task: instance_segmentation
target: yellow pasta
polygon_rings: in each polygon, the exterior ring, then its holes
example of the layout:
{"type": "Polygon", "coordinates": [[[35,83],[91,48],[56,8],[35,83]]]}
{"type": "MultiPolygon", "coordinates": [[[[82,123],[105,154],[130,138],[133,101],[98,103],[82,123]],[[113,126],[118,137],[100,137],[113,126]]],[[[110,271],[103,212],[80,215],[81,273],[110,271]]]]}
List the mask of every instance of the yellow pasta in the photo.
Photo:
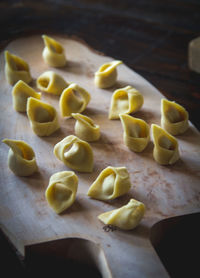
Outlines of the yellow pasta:
{"type": "Polygon", "coordinates": [[[112,86],[116,83],[117,77],[117,69],[116,69],[118,65],[122,64],[122,61],[120,61],[116,60],[102,65],[95,74],[95,85],[100,88],[108,88],[112,86]]]}
{"type": "Polygon", "coordinates": [[[32,97],[29,97],[27,103],[27,113],[33,132],[39,136],[48,136],[55,132],[59,127],[59,125],[57,113],[56,109],[52,106],[51,105],[36,99],[32,97]]]}
{"type": "Polygon", "coordinates": [[[53,94],[57,95],[61,95],[61,94],[65,88],[69,86],[69,83],[68,83],[58,74],[52,71],[46,71],[38,77],[36,82],[37,84],[38,89],[39,89],[44,92],[53,94]]]}
{"type": "Polygon", "coordinates": [[[144,101],[144,99],[141,93],[134,88],[130,86],[126,86],[126,87],[116,90],[113,94],[111,100],[109,115],[109,120],[115,119],[119,119],[119,114],[125,113],[128,114],[137,112],[142,106],[144,101]]]}
{"type": "Polygon", "coordinates": [[[94,121],[90,118],[84,115],[77,113],[73,113],[71,114],[74,119],[76,119],[75,128],[75,134],[81,139],[90,142],[96,141],[99,139],[100,135],[100,128],[98,125],[94,124],[94,121]]]}
{"type": "Polygon", "coordinates": [[[188,112],[180,105],[175,102],[166,100],[167,99],[162,99],[161,102],[161,124],[162,128],[163,128],[171,134],[174,135],[178,135],[184,133],[188,128],[188,112]]]}
{"type": "Polygon", "coordinates": [[[66,58],[64,51],[64,49],[61,44],[54,39],[48,36],[44,35],[42,37],[44,41],[45,46],[42,55],[45,62],[45,63],[52,67],[63,67],[65,66],[67,61],[66,58]]]}
{"type": "Polygon", "coordinates": [[[17,81],[21,80],[28,84],[29,83],[31,82],[32,78],[30,73],[29,66],[23,59],[15,55],[10,53],[9,51],[5,51],[5,77],[9,84],[14,85],[17,81]]]}
{"type": "Polygon", "coordinates": [[[20,140],[4,139],[2,142],[6,144],[10,147],[8,154],[8,165],[10,169],[15,175],[20,176],[29,176],[36,172],[38,168],[37,165],[34,151],[33,150],[26,142],[20,140]]]}
{"type": "Polygon", "coordinates": [[[137,152],[142,152],[146,147],[150,140],[150,137],[149,126],[144,120],[132,117],[132,116],[125,114],[120,114],[120,117],[122,125],[124,130],[123,137],[125,145],[132,151],[137,152]]]}
{"type": "Polygon", "coordinates": [[[21,80],[19,80],[14,86],[12,90],[13,106],[16,111],[21,112],[26,112],[27,100],[30,97],[37,98],[35,99],[40,99],[41,95],[41,93],[38,93],[23,81],[21,80]]]}
{"type": "Polygon", "coordinates": [[[50,207],[58,214],[62,212],[68,208],[74,203],[76,196],[78,184],[78,178],[73,171],[61,171],[63,172],[58,172],[52,175],[50,178],[48,186],[45,192],[46,199],[50,207]]]}
{"type": "Polygon", "coordinates": [[[111,200],[116,198],[128,192],[131,187],[131,184],[129,174],[126,168],[127,167],[113,167],[109,166],[102,171],[94,182],[90,187],[87,194],[91,197],[96,199],[103,200],[111,200]]]}
{"type": "Polygon", "coordinates": [[[74,83],[72,83],[63,91],[60,97],[59,104],[62,116],[64,117],[68,117],[71,116],[72,113],[80,113],[84,111],[89,102],[91,98],[89,93],[86,90],[74,83]]]}
{"type": "Polygon", "coordinates": [[[175,163],[179,158],[178,142],[175,137],[174,137],[157,125],[153,124],[152,125],[152,132],[154,143],[154,145],[153,156],[157,163],[158,163],[162,165],[170,165],[175,163]]]}
{"type": "Polygon", "coordinates": [[[109,224],[118,227],[123,230],[130,230],[135,228],[140,222],[144,215],[145,211],[145,206],[143,203],[138,201],[134,199],[130,199],[130,201],[125,205],[120,208],[109,211],[102,214],[98,216],[99,220],[100,220],[105,224],[109,224]]]}
{"type": "Polygon", "coordinates": [[[91,146],[86,142],[80,139],[73,135],[69,135],[55,145],[54,150],[54,155],[68,167],[72,169],[81,172],[92,172],[93,168],[93,152],[91,146]]]}

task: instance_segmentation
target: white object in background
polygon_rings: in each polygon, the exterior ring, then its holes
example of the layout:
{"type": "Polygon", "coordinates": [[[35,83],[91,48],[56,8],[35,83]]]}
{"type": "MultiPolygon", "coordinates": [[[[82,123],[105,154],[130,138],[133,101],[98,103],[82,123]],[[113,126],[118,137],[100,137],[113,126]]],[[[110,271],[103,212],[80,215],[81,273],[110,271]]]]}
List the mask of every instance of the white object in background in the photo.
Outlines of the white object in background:
{"type": "Polygon", "coordinates": [[[194,71],[198,73],[200,73],[200,37],[198,37],[196,38],[191,41],[190,40],[189,47],[189,68],[194,71]]]}

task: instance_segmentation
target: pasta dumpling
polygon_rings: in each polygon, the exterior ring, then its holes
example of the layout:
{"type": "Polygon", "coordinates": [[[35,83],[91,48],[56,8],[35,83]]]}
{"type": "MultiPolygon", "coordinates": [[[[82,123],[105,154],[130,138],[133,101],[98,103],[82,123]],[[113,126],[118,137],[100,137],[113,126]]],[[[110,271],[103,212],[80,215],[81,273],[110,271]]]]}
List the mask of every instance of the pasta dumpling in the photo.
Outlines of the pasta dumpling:
{"type": "Polygon", "coordinates": [[[142,106],[144,101],[144,99],[141,93],[134,88],[130,86],[126,86],[126,87],[119,89],[115,90],[113,94],[111,100],[111,102],[109,114],[109,118],[110,120],[115,119],[119,119],[119,114],[125,113],[128,114],[137,112],[142,106]]]}
{"type": "Polygon", "coordinates": [[[94,123],[94,122],[91,118],[81,114],[77,113],[72,113],[72,116],[75,120],[76,118],[75,129],[75,134],[81,139],[90,142],[96,141],[99,139],[100,135],[100,127],[94,123]]]}
{"type": "Polygon", "coordinates": [[[93,152],[91,146],[86,142],[80,139],[73,135],[69,135],[55,145],[54,150],[54,155],[60,160],[68,167],[74,170],[81,172],[92,172],[93,168],[93,152]]]}
{"type": "Polygon", "coordinates": [[[46,71],[39,76],[36,82],[39,89],[44,92],[53,94],[57,95],[61,95],[61,94],[65,88],[69,86],[69,83],[68,83],[58,74],[52,71],[46,71]]]}
{"type": "Polygon", "coordinates": [[[161,102],[161,124],[162,128],[163,128],[171,134],[174,135],[178,135],[184,133],[188,128],[188,112],[180,105],[175,102],[166,100],[167,99],[162,99],[161,102]]]}
{"type": "Polygon", "coordinates": [[[41,95],[41,93],[38,93],[23,81],[21,80],[19,80],[14,86],[12,91],[13,105],[14,109],[19,112],[26,112],[27,100],[30,97],[37,98],[35,99],[40,99],[41,95]]]}
{"type": "Polygon", "coordinates": [[[62,116],[64,117],[68,117],[71,116],[72,113],[80,113],[84,111],[90,100],[90,95],[86,90],[74,83],[72,83],[63,91],[60,97],[59,104],[62,116]]]}
{"type": "Polygon", "coordinates": [[[4,139],[2,142],[6,144],[10,147],[8,154],[8,165],[10,169],[15,175],[20,176],[29,176],[36,172],[38,168],[37,165],[34,151],[33,150],[26,142],[20,140],[4,139]]]}
{"type": "Polygon", "coordinates": [[[74,203],[76,196],[78,184],[78,178],[73,171],[62,171],[54,174],[50,177],[49,183],[47,188],[45,192],[46,199],[50,207],[58,214],[62,212],[68,208],[74,203]]]}
{"type": "Polygon", "coordinates": [[[126,230],[130,230],[135,228],[140,222],[144,215],[145,211],[145,205],[141,202],[138,201],[134,199],[130,199],[130,201],[125,205],[120,208],[109,211],[99,215],[98,218],[100,220],[105,224],[109,224],[120,228],[121,229],[126,230]]]}
{"type": "Polygon", "coordinates": [[[48,136],[55,132],[59,127],[57,112],[55,108],[49,104],[46,103],[32,97],[29,97],[27,103],[27,114],[32,128],[35,134],[39,136],[48,136]]]}
{"type": "Polygon", "coordinates": [[[65,66],[67,61],[66,58],[64,51],[64,49],[61,44],[54,39],[48,36],[44,35],[42,37],[44,41],[45,46],[42,55],[45,62],[45,63],[52,67],[63,67],[65,66]]]}
{"type": "Polygon", "coordinates": [[[101,200],[111,200],[116,198],[128,192],[131,187],[131,184],[129,174],[126,168],[127,167],[113,167],[109,166],[103,170],[94,182],[90,187],[88,191],[87,195],[93,198],[101,200]]]}
{"type": "Polygon", "coordinates": [[[5,72],[6,80],[7,80],[9,84],[14,85],[17,81],[21,80],[27,83],[27,84],[31,82],[32,78],[30,73],[29,66],[23,59],[15,55],[10,53],[9,51],[5,51],[5,72]]]}
{"type": "Polygon", "coordinates": [[[103,64],[95,74],[95,85],[100,88],[108,88],[112,86],[116,83],[117,77],[117,69],[116,69],[118,65],[122,64],[122,61],[120,61],[116,60],[108,63],[103,64]]]}
{"type": "Polygon", "coordinates": [[[157,163],[161,164],[162,165],[170,165],[175,163],[179,158],[178,142],[175,137],[174,137],[157,125],[153,124],[152,125],[152,132],[154,143],[153,156],[157,163]]]}
{"type": "Polygon", "coordinates": [[[147,145],[150,140],[150,137],[149,126],[144,120],[132,117],[132,116],[125,114],[120,114],[120,117],[122,125],[124,130],[123,137],[125,145],[132,151],[137,152],[141,152],[145,149],[147,145]]]}

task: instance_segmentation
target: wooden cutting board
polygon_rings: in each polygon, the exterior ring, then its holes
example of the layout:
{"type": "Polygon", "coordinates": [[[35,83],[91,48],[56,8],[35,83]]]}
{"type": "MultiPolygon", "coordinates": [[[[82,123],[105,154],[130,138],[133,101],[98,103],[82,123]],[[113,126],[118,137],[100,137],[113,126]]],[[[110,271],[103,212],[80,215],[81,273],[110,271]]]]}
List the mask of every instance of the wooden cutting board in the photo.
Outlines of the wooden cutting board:
{"type": "Polygon", "coordinates": [[[153,145],[152,141],[142,153],[138,154],[127,149],[123,142],[123,132],[120,120],[108,120],[108,112],[112,93],[115,89],[129,85],[138,89],[144,95],[144,104],[141,110],[134,115],[150,123],[160,124],[160,101],[163,97],[156,88],[124,64],[118,67],[118,82],[113,88],[106,90],[96,88],[94,84],[94,72],[104,63],[114,59],[97,53],[84,44],[76,40],[64,37],[54,36],[64,45],[68,62],[65,68],[59,69],[50,68],[44,63],[42,58],[43,42],[41,36],[32,36],[13,41],[5,48],[22,57],[29,63],[33,79],[32,86],[35,87],[35,79],[46,70],[53,70],[63,76],[67,81],[76,83],[85,88],[91,95],[91,100],[84,114],[89,116],[101,127],[101,137],[99,141],[91,144],[94,154],[94,171],[90,173],[78,173],[79,183],[76,201],[70,208],[58,216],[47,204],[44,194],[51,174],[69,169],[53,155],[53,146],[67,135],[74,134],[74,119],[65,119],[61,117],[58,104],[59,97],[43,93],[41,99],[53,105],[58,110],[61,129],[49,137],[38,137],[32,131],[26,114],[16,112],[12,106],[11,86],[6,82],[4,72],[4,56],[2,51],[0,58],[0,78],[1,92],[0,96],[1,126],[1,139],[8,138],[24,140],[32,146],[36,154],[39,171],[30,177],[16,177],[7,166],[8,147],[1,143],[0,160],[0,218],[1,228],[23,256],[28,246],[59,239],[71,238],[72,249],[77,247],[77,257],[80,250],[75,238],[87,239],[89,243],[86,248],[96,254],[95,260],[103,277],[123,278],[136,277],[168,277],[167,273],[150,242],[149,237],[151,227],[160,220],[174,216],[187,214],[199,211],[200,207],[200,134],[191,123],[186,133],[177,137],[180,148],[180,160],[173,166],[160,166],[154,160],[152,155],[153,145]],[[99,201],[88,198],[86,194],[89,187],[103,169],[108,166],[126,166],[130,174],[132,185],[130,192],[115,200],[108,202],[99,201]],[[143,202],[146,206],[146,214],[138,227],[131,231],[106,231],[104,225],[96,218],[99,214],[119,207],[128,203],[131,197],[143,202]],[[97,246],[99,251],[95,252],[97,246]]]}

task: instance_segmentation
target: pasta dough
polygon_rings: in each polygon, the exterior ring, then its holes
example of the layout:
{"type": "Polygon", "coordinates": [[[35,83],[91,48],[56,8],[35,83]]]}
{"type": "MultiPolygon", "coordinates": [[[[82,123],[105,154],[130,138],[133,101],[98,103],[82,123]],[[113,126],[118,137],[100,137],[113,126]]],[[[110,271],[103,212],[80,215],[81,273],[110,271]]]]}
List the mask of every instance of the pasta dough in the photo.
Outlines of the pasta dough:
{"type": "Polygon", "coordinates": [[[71,116],[72,113],[80,113],[84,111],[90,100],[90,95],[86,90],[74,83],[73,83],[67,87],[62,93],[60,97],[59,104],[62,116],[64,117],[71,116]]]}
{"type": "Polygon", "coordinates": [[[134,88],[130,86],[126,86],[126,87],[119,89],[115,91],[114,92],[112,96],[109,114],[109,119],[119,119],[119,114],[124,113],[128,114],[137,112],[142,106],[144,101],[142,94],[134,88]]]}
{"type": "Polygon", "coordinates": [[[76,120],[75,127],[75,134],[81,139],[90,142],[96,141],[99,139],[100,135],[100,129],[98,125],[94,124],[94,121],[90,118],[81,114],[77,113],[72,113],[73,118],[77,119],[76,120]]]}
{"type": "Polygon", "coordinates": [[[134,199],[130,199],[130,200],[127,205],[120,207],[122,208],[115,209],[111,211],[106,212],[98,216],[99,220],[101,220],[104,224],[108,224],[113,225],[120,228],[121,229],[126,230],[130,230],[135,228],[140,222],[144,215],[145,211],[145,205],[141,202],[138,201],[134,199]]]}
{"type": "Polygon", "coordinates": [[[10,169],[15,175],[20,176],[29,176],[33,174],[38,168],[36,162],[35,154],[32,148],[25,142],[20,140],[4,139],[2,142],[6,144],[10,147],[8,154],[8,165],[10,169]]]}
{"type": "Polygon", "coordinates": [[[157,125],[153,124],[152,125],[152,132],[153,136],[154,144],[153,156],[157,163],[164,165],[173,164],[179,159],[178,142],[174,137],[157,125]]]}
{"type": "Polygon", "coordinates": [[[117,69],[116,69],[118,65],[122,64],[122,61],[117,61],[117,60],[109,63],[103,64],[95,74],[95,85],[100,88],[108,88],[112,86],[116,83],[117,77],[117,69]]]}
{"type": "Polygon", "coordinates": [[[35,134],[39,136],[48,136],[55,132],[59,127],[57,112],[54,107],[49,104],[46,103],[36,99],[32,97],[29,97],[27,103],[27,114],[32,128],[35,134]]]}
{"type": "Polygon", "coordinates": [[[63,171],[53,174],[50,178],[49,183],[47,188],[45,192],[46,199],[51,208],[58,214],[62,212],[68,208],[74,203],[76,196],[78,184],[78,178],[73,171],[63,171]]]}
{"type": "Polygon", "coordinates": [[[116,198],[128,192],[131,187],[131,184],[129,174],[126,168],[127,167],[113,167],[109,166],[103,170],[94,182],[90,187],[87,194],[91,197],[96,199],[103,200],[111,200],[116,198]]]}
{"type": "Polygon", "coordinates": [[[124,131],[123,136],[124,142],[127,147],[132,151],[137,152],[141,152],[145,149],[147,145],[150,140],[150,136],[149,127],[147,123],[144,120],[132,117],[132,116],[125,114],[120,114],[120,117],[124,131]]]}
{"type": "Polygon", "coordinates": [[[6,79],[9,84],[14,85],[17,81],[21,80],[27,83],[27,84],[31,82],[32,78],[29,69],[29,65],[21,58],[15,55],[10,53],[9,51],[5,51],[5,75],[6,79]]]}
{"type": "Polygon", "coordinates": [[[180,105],[172,101],[169,101],[165,99],[162,99],[161,102],[161,126],[171,134],[174,135],[178,135],[184,133],[188,128],[188,112],[180,105]]]}
{"type": "Polygon", "coordinates": [[[91,146],[86,142],[80,139],[73,135],[69,135],[55,145],[54,149],[54,153],[56,157],[60,160],[68,167],[74,170],[81,172],[92,172],[93,168],[93,152],[91,146]]]}
{"type": "Polygon", "coordinates": [[[21,112],[26,112],[27,100],[30,97],[37,98],[35,99],[40,99],[41,95],[41,93],[38,93],[34,90],[22,80],[19,80],[15,85],[13,88],[12,92],[13,102],[13,106],[16,111],[21,112]]]}
{"type": "Polygon", "coordinates": [[[61,44],[49,36],[43,35],[42,37],[44,41],[45,46],[42,55],[45,62],[45,63],[52,67],[63,67],[65,66],[67,61],[66,58],[64,51],[64,50],[61,44]]]}
{"type": "Polygon", "coordinates": [[[38,77],[37,81],[36,81],[38,89],[39,89],[44,92],[53,94],[57,95],[61,95],[61,94],[65,88],[69,86],[69,83],[68,83],[58,74],[52,71],[46,71],[38,77]]]}

